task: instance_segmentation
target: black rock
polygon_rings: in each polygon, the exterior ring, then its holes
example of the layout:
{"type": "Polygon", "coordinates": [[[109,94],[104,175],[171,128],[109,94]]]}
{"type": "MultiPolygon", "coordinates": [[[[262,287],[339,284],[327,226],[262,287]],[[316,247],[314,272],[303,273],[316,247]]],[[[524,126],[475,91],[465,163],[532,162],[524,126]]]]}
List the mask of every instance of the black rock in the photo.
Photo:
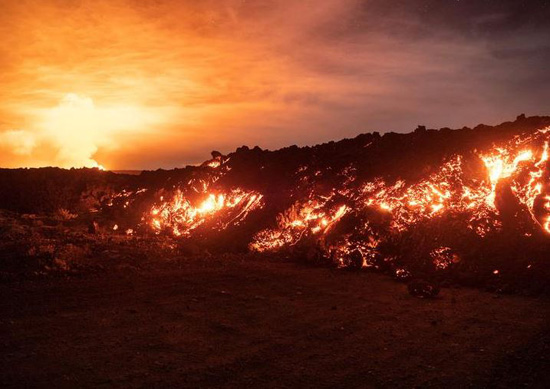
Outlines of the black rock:
{"type": "Polygon", "coordinates": [[[416,297],[423,298],[434,298],[439,294],[440,290],[439,286],[434,283],[421,279],[416,279],[411,281],[408,285],[408,290],[411,295],[416,297]]]}

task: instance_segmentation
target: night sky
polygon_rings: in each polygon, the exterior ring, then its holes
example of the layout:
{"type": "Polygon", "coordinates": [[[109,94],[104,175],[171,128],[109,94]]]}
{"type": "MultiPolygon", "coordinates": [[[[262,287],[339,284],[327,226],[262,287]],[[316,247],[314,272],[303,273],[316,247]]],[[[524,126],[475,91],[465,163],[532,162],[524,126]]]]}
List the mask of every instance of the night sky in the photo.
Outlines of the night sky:
{"type": "Polygon", "coordinates": [[[519,114],[550,115],[550,7],[548,1],[468,0],[279,0],[207,0],[203,1],[151,0],[3,0],[0,4],[0,76],[0,166],[104,166],[109,169],[149,169],[178,167],[207,159],[212,149],[228,152],[243,144],[272,149],[294,144],[314,144],[371,131],[411,131],[420,123],[431,128],[473,126],[480,123],[493,124],[513,119],[519,114]]]}

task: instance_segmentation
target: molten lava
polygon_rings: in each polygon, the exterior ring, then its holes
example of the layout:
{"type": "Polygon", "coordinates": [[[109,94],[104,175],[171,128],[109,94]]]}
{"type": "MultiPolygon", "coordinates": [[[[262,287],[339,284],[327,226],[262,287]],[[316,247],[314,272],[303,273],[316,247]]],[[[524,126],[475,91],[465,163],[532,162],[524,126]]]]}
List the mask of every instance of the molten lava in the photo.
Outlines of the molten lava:
{"type": "MultiPolygon", "coordinates": [[[[260,231],[250,245],[251,249],[258,251],[278,250],[286,246],[292,246],[307,236],[318,235],[318,241],[323,243],[323,235],[346,214],[363,214],[367,212],[383,214],[390,220],[388,232],[376,227],[368,219],[355,226],[355,234],[362,237],[350,243],[349,236],[343,237],[338,245],[325,244],[325,250],[341,264],[349,264],[349,257],[354,250],[360,253],[362,266],[367,266],[378,246],[392,235],[404,233],[420,223],[442,217],[447,214],[464,215],[467,221],[464,227],[483,237],[502,228],[498,203],[498,188],[501,183],[507,182],[515,199],[530,215],[533,223],[550,233],[550,197],[545,193],[548,183],[548,130],[544,129],[525,137],[516,137],[507,143],[477,154],[476,158],[481,160],[485,171],[481,178],[464,173],[464,157],[459,155],[452,156],[434,173],[422,181],[408,183],[400,178],[391,184],[380,178],[355,186],[355,177],[348,177],[347,187],[335,189],[327,195],[311,194],[309,199],[302,203],[298,202],[279,216],[276,227],[260,231]],[[345,204],[334,204],[333,199],[337,195],[346,194],[345,204]],[[543,207],[536,207],[543,200],[543,207]]],[[[435,248],[431,253],[436,268],[443,269],[460,260],[450,247],[435,248]]]]}
{"type": "Polygon", "coordinates": [[[149,214],[151,226],[155,232],[160,233],[161,231],[168,230],[176,236],[189,236],[191,232],[204,223],[218,215],[220,220],[216,226],[217,229],[224,229],[231,224],[236,224],[245,219],[249,212],[261,206],[262,195],[252,192],[246,192],[240,189],[236,189],[226,194],[222,193],[215,194],[211,193],[200,199],[197,203],[193,203],[185,196],[181,190],[177,190],[171,201],[164,201],[162,197],[160,204],[153,206],[149,214]]]}
{"type": "MultiPolygon", "coordinates": [[[[247,164],[258,163],[252,168],[232,164],[232,156],[216,155],[182,181],[154,193],[143,190],[123,191],[112,196],[107,205],[119,204],[125,211],[140,209],[142,223],[135,226],[122,222],[111,228],[130,235],[149,230],[154,233],[186,238],[210,236],[216,241],[216,234],[231,234],[230,228],[241,226],[240,245],[256,252],[274,252],[287,250],[314,258],[324,258],[339,266],[356,268],[389,266],[397,278],[408,278],[415,272],[402,258],[421,258],[416,261],[440,273],[462,266],[472,241],[481,248],[483,240],[488,241],[497,236],[503,241],[505,235],[540,240],[550,231],[550,171],[548,167],[550,129],[542,129],[474,150],[445,155],[440,165],[424,166],[425,175],[414,179],[387,175],[366,179],[358,173],[360,166],[352,163],[338,167],[295,164],[291,174],[284,176],[293,183],[279,193],[277,185],[270,189],[262,180],[264,167],[251,150],[244,150],[238,158],[245,158],[247,164]],[[232,169],[248,174],[256,168],[260,175],[244,179],[232,169]]],[[[370,142],[364,148],[366,153],[375,143],[370,142]]],[[[524,268],[530,269],[531,262],[526,262],[524,268]]],[[[469,255],[480,256],[477,250],[469,255]]]]}

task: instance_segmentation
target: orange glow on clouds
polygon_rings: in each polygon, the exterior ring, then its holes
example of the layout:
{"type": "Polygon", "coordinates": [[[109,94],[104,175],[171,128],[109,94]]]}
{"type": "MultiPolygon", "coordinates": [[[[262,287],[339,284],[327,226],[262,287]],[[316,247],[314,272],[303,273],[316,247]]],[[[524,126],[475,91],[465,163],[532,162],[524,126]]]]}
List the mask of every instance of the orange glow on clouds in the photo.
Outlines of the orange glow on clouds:
{"type": "MultiPolygon", "coordinates": [[[[9,167],[54,165],[63,167],[104,165],[110,168],[143,168],[152,158],[156,168],[165,161],[154,159],[169,153],[180,155],[178,160],[168,162],[173,166],[203,160],[211,148],[259,142],[264,136],[257,130],[260,122],[285,122],[302,110],[285,101],[309,87],[315,81],[300,77],[296,82],[297,71],[270,46],[276,41],[253,39],[266,23],[276,23],[276,16],[288,12],[284,7],[259,24],[249,20],[242,24],[237,20],[241,1],[212,2],[146,1],[117,0],[113,1],[13,0],[0,4],[0,31],[5,39],[0,44],[3,87],[0,93],[0,148],[3,152],[0,165],[9,167]]],[[[280,38],[282,45],[287,38],[286,31],[280,38]]],[[[300,25],[303,20],[291,22],[300,25]]]]}
{"type": "Polygon", "coordinates": [[[155,120],[150,113],[138,107],[126,106],[117,106],[97,107],[91,98],[73,93],[67,93],[57,105],[51,108],[36,109],[32,112],[34,120],[30,130],[9,130],[0,135],[0,145],[10,148],[12,153],[17,156],[30,157],[34,155],[36,151],[42,152],[46,150],[52,152],[48,157],[53,165],[63,167],[104,167],[92,158],[101,146],[110,150],[118,147],[117,138],[123,135],[137,130],[147,123],[151,123],[155,120]]]}
{"type": "MultiPolygon", "coordinates": [[[[461,37],[444,34],[426,34],[409,45],[412,34],[398,35],[399,30],[424,26],[410,15],[387,18],[364,10],[366,2],[355,0],[253,0],[2,0],[0,4],[0,167],[57,165],[62,167],[103,165],[113,169],[173,167],[204,160],[212,148],[227,152],[243,144],[274,148],[294,144],[318,143],[376,129],[408,130],[429,117],[433,126],[475,124],[487,119],[501,121],[504,115],[494,109],[511,110],[490,95],[495,88],[484,88],[468,69],[480,59],[483,69],[492,69],[484,42],[465,42],[461,37]],[[495,102],[495,107],[480,108],[478,100],[470,98],[472,89],[483,102],[495,102]]],[[[515,78],[503,73],[499,85],[515,78]]],[[[516,95],[513,102],[523,101],[516,95]]]]}

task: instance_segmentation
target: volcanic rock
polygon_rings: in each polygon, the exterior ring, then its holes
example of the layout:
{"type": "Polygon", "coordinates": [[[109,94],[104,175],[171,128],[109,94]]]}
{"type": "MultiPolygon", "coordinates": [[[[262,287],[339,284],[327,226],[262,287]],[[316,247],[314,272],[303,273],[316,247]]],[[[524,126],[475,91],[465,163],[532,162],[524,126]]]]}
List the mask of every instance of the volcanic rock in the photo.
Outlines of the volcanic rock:
{"type": "Polygon", "coordinates": [[[409,293],[413,296],[421,298],[433,298],[437,296],[440,291],[440,287],[436,284],[432,282],[422,279],[414,279],[407,285],[409,293]]]}

